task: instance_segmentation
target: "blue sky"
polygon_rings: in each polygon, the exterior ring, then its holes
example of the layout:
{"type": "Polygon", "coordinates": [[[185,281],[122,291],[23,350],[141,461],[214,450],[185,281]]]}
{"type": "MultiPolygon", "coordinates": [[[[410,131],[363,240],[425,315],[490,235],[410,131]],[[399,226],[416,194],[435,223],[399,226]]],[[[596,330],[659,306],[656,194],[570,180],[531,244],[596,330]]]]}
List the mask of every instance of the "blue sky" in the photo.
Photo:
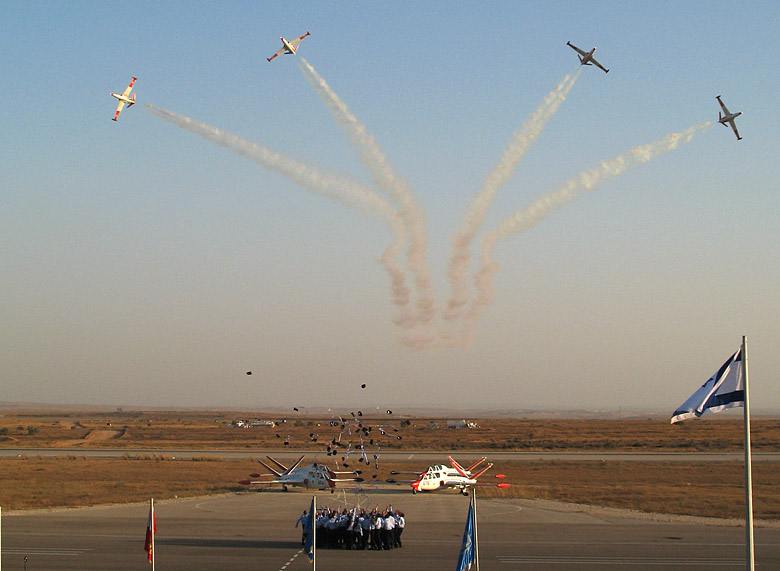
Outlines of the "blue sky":
{"type": "Polygon", "coordinates": [[[3,3],[0,12],[7,29],[0,39],[0,60],[5,78],[0,109],[0,258],[2,265],[0,296],[0,400],[157,406],[251,406],[573,408],[675,410],[749,336],[753,402],[771,412],[779,408],[780,270],[779,122],[780,7],[770,1],[737,10],[727,2],[406,3],[157,3],[130,3],[3,3]],[[717,117],[716,94],[739,116],[740,141],[716,122],[684,143],[578,197],[528,231],[496,243],[495,299],[476,321],[472,345],[411,351],[403,342],[387,274],[378,261],[393,240],[383,222],[306,189],[286,177],[157,118],[143,102],[175,112],[372,186],[371,174],[291,55],[266,61],[280,46],[279,36],[296,37],[310,30],[299,50],[380,144],[393,168],[404,178],[426,217],[426,260],[436,296],[435,330],[447,326],[439,316],[450,294],[447,276],[451,240],[482,183],[516,133],[557,84],[580,67],[567,41],[590,50],[611,72],[586,67],[507,183],[501,186],[472,248],[474,273],[480,238],[513,213],[604,161],[717,117]],[[138,104],[110,122],[116,105],[109,91],[121,91],[135,74],[138,104]]]}

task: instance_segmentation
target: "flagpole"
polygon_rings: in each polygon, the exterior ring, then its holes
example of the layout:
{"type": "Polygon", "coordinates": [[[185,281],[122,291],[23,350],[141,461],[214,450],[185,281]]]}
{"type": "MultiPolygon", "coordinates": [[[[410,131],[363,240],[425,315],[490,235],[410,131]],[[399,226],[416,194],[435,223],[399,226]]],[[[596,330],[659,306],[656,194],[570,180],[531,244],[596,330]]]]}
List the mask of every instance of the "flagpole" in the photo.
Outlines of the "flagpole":
{"type": "Polygon", "coordinates": [[[156,570],[155,569],[155,556],[156,556],[154,544],[155,526],[155,518],[153,502],[153,498],[150,498],[151,523],[151,542],[152,564],[152,571],[156,570]]]}
{"type": "Polygon", "coordinates": [[[479,571],[478,536],[477,516],[476,505],[476,490],[475,486],[472,490],[472,506],[474,518],[474,535],[475,557],[476,566],[474,570],[479,571]]]}
{"type": "Polygon", "coordinates": [[[752,494],[752,463],[750,429],[750,416],[748,382],[748,367],[747,338],[743,335],[742,342],[743,376],[744,396],[744,435],[745,457],[745,481],[746,515],[746,562],[748,571],[753,571],[755,567],[754,552],[753,519],[752,494]]]}
{"type": "Polygon", "coordinates": [[[313,556],[312,560],[313,566],[313,571],[316,571],[316,495],[313,495],[313,507],[311,515],[312,527],[311,531],[312,537],[312,550],[313,556]]]}

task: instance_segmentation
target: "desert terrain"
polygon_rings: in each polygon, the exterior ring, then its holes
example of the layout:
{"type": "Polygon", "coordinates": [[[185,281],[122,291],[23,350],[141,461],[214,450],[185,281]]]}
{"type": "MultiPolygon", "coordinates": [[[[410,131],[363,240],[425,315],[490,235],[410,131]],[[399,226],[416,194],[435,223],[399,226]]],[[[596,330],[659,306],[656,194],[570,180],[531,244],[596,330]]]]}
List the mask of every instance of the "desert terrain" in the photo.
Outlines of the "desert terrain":
{"type": "MultiPolygon", "coordinates": [[[[219,451],[246,450],[260,459],[275,452],[316,451],[320,462],[362,472],[364,488],[385,487],[391,471],[426,469],[419,461],[384,461],[382,451],[441,451],[442,464],[450,453],[465,462],[483,453],[497,464],[480,480],[502,473],[511,488],[480,487],[479,494],[486,497],[534,498],[639,510],[646,512],[730,518],[744,517],[744,471],[741,461],[704,462],[697,459],[698,452],[741,452],[744,430],[740,418],[689,421],[672,427],[666,419],[576,419],[470,418],[478,427],[466,429],[447,429],[447,418],[403,416],[392,411],[382,414],[353,411],[324,417],[293,411],[286,415],[242,412],[51,410],[25,410],[4,411],[0,416],[0,448],[21,453],[0,459],[0,506],[8,511],[142,501],[151,497],[161,499],[260,489],[236,484],[250,473],[266,471],[254,460],[225,460],[219,451]],[[673,462],[604,460],[507,460],[490,458],[490,451],[669,453],[685,455],[673,462]],[[127,451],[118,459],[91,459],[77,450],[110,449],[127,451]],[[148,450],[209,450],[188,460],[148,450]],[[358,461],[361,456],[353,451],[362,435],[370,465],[358,461]],[[29,453],[29,449],[64,450],[52,458],[29,453]],[[352,442],[351,455],[346,456],[347,442],[352,442]]],[[[754,510],[757,520],[780,520],[780,465],[772,460],[753,465],[754,510]]],[[[752,451],[757,452],[780,452],[780,419],[761,418],[752,420],[752,451]]]]}

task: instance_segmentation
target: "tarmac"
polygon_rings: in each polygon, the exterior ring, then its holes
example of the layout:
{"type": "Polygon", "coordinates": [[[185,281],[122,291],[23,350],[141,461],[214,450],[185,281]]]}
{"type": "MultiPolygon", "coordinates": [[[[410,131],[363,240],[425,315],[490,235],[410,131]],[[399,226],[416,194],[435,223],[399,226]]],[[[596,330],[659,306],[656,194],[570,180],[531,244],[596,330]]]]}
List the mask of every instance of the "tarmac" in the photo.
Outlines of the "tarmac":
{"type": "MultiPolygon", "coordinates": [[[[478,499],[479,560],[482,569],[526,570],[623,569],[745,569],[745,530],[743,522],[653,516],[539,500],[478,499]]],[[[312,569],[301,547],[301,532],[294,525],[302,510],[309,508],[313,492],[304,490],[279,491],[275,490],[156,502],[155,568],[159,569],[288,571],[312,569]]],[[[26,569],[31,570],[90,569],[134,570],[150,568],[143,548],[149,507],[148,503],[87,508],[2,513],[2,570],[26,569]]],[[[355,506],[384,509],[389,505],[406,513],[402,548],[385,551],[316,550],[316,567],[321,570],[367,569],[378,570],[453,570],[456,566],[468,510],[468,498],[452,492],[413,495],[407,491],[376,489],[316,493],[318,506],[355,506]]],[[[756,569],[780,569],[780,527],[756,527],[755,534],[756,569]]]]}

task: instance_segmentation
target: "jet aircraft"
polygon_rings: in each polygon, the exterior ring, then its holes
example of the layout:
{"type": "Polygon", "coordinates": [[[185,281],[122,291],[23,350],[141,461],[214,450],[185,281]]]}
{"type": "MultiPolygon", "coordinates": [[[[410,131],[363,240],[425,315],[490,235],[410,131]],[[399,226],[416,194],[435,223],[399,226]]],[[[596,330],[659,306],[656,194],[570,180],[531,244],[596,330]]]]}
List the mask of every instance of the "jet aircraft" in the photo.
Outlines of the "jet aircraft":
{"type": "Polygon", "coordinates": [[[736,126],[735,121],[736,117],[742,114],[742,112],[730,113],[726,106],[721,100],[720,95],[716,97],[722,109],[722,113],[719,111],[719,118],[718,122],[725,126],[730,125],[732,129],[738,140],[742,139],[739,134],[736,126]]]}
{"type": "Polygon", "coordinates": [[[245,480],[238,482],[243,485],[260,485],[280,484],[282,491],[288,491],[289,486],[323,490],[330,489],[332,494],[337,483],[350,482],[363,482],[362,478],[358,477],[350,478],[338,478],[339,475],[350,474],[354,476],[355,472],[342,472],[334,471],[323,465],[316,463],[305,466],[299,466],[305,455],[301,455],[289,468],[268,455],[266,458],[276,467],[271,466],[263,461],[258,461],[271,473],[267,474],[250,474],[250,478],[260,478],[266,476],[261,480],[245,480]]]}
{"type": "MultiPolygon", "coordinates": [[[[413,493],[433,491],[445,488],[456,488],[464,495],[468,495],[468,487],[485,485],[489,486],[495,485],[500,488],[508,488],[510,484],[502,482],[497,484],[486,482],[478,482],[477,478],[493,466],[491,462],[476,472],[471,472],[486,460],[485,456],[467,468],[462,467],[450,455],[448,458],[452,466],[451,468],[444,465],[429,466],[427,470],[421,473],[411,472],[419,476],[414,480],[409,482],[413,493]]],[[[499,479],[504,478],[503,473],[494,476],[499,479]]],[[[395,471],[390,473],[394,475],[405,473],[395,471]]],[[[388,482],[395,483],[394,479],[389,479],[388,482]]]]}
{"type": "Polygon", "coordinates": [[[129,107],[135,104],[135,92],[130,98],[130,94],[133,88],[135,82],[137,78],[132,76],[132,80],[122,94],[110,93],[110,95],[118,99],[119,103],[117,107],[115,115],[112,120],[116,121],[125,104],[129,107]]]}
{"type": "Polygon", "coordinates": [[[309,30],[304,35],[298,38],[291,41],[286,40],[284,37],[280,37],[283,44],[282,48],[269,58],[266,58],[269,62],[278,56],[284,53],[289,54],[295,54],[297,50],[298,44],[306,37],[310,35],[309,30]]]}
{"type": "Polygon", "coordinates": [[[592,48],[589,52],[584,52],[586,51],[580,49],[569,42],[567,42],[567,45],[576,51],[578,55],[581,65],[589,65],[593,64],[602,70],[607,74],[609,70],[605,68],[593,57],[596,47],[592,48]]]}

